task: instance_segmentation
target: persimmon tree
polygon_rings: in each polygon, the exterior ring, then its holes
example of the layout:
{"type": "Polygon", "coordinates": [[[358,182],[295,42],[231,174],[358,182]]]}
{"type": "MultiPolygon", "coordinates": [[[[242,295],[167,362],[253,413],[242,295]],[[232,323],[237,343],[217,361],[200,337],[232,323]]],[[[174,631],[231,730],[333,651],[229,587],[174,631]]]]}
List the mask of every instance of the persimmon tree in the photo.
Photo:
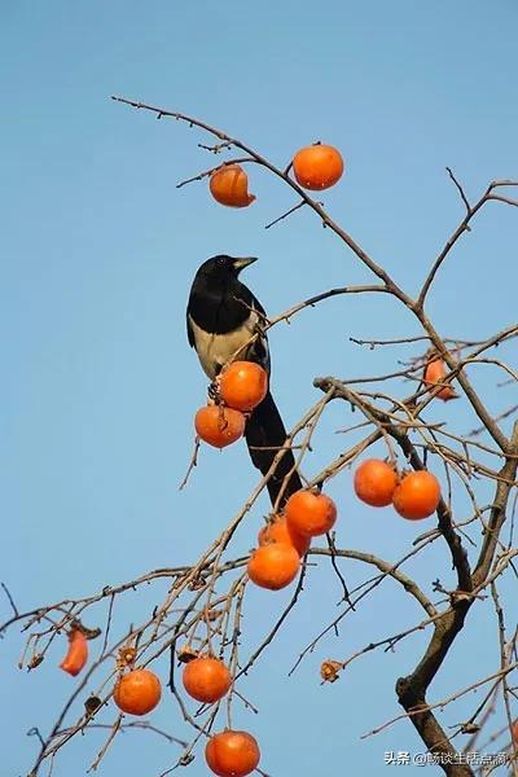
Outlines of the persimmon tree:
{"type": "MultiPolygon", "coordinates": [[[[251,670],[261,672],[260,657],[275,639],[283,639],[283,625],[294,607],[304,607],[303,591],[309,562],[330,562],[343,598],[337,615],[309,644],[298,646],[298,663],[359,607],[369,607],[371,592],[389,578],[399,587],[402,597],[411,597],[422,612],[416,623],[370,643],[352,654],[322,661],[322,682],[338,682],[345,667],[374,650],[394,649],[416,631],[426,631],[429,643],[405,676],[393,679],[402,714],[369,733],[374,734],[404,717],[417,731],[433,763],[453,777],[473,776],[481,766],[469,762],[469,754],[483,734],[499,744],[500,763],[517,775],[518,735],[512,711],[517,699],[518,631],[515,615],[504,608],[499,591],[505,576],[517,576],[514,560],[518,550],[513,545],[514,511],[517,502],[518,422],[512,422],[518,406],[506,407],[496,415],[472,382],[472,369],[497,368],[505,381],[517,382],[517,372],[497,354],[518,335],[518,324],[513,323],[479,341],[441,335],[428,313],[428,296],[457,243],[476,226],[476,218],[489,206],[517,207],[513,192],[518,180],[494,180],[472,201],[451,169],[446,168],[464,213],[427,271],[416,296],[412,294],[360,245],[294,177],[291,163],[280,167],[242,141],[191,116],[119,97],[114,100],[164,120],[173,119],[204,135],[199,146],[217,157],[217,163],[179,183],[177,188],[211,179],[216,199],[228,205],[219,174],[226,169],[239,181],[241,206],[253,201],[239,169],[259,166],[295,195],[294,205],[267,225],[268,229],[301,208],[332,233],[373,278],[369,284],[331,288],[302,301],[292,300],[289,308],[262,322],[264,332],[333,297],[344,295],[388,295],[416,321],[421,333],[413,337],[355,341],[359,348],[413,348],[413,357],[392,374],[373,374],[361,379],[315,376],[314,385],[322,394],[291,429],[285,446],[277,451],[271,471],[259,481],[248,498],[195,564],[148,571],[139,577],[79,598],[69,598],[65,590],[61,601],[18,612],[15,594],[3,587],[12,612],[0,628],[2,634],[20,627],[27,641],[20,666],[35,671],[55,641],[69,635],[69,652],[61,667],[79,678],[47,737],[37,731],[39,750],[28,777],[35,777],[76,736],[99,725],[99,715],[111,708],[106,741],[91,766],[96,769],[120,732],[129,727],[153,728],[152,723],[125,718],[128,703],[112,707],[121,694],[118,683],[133,671],[146,670],[161,656],[169,656],[170,674],[166,683],[192,733],[190,741],[178,742],[181,751],[174,763],[164,765],[163,777],[179,766],[188,766],[207,739],[231,724],[233,703],[253,706],[241,693],[239,679],[251,670]],[[277,613],[274,625],[267,634],[254,634],[254,625],[243,618],[243,606],[251,581],[247,573],[248,557],[235,557],[232,540],[240,523],[251,513],[274,468],[290,446],[306,489],[325,490],[327,483],[349,467],[357,471],[356,492],[370,504],[388,504],[397,480],[409,472],[433,471],[442,485],[434,503],[435,517],[396,561],[347,547],[338,547],[332,528],[321,541],[296,546],[302,562],[288,605],[277,613]],[[496,616],[500,663],[467,688],[454,688],[447,698],[435,699],[431,684],[447,663],[450,650],[461,630],[470,630],[470,612],[482,598],[491,602],[496,616]],[[344,432],[360,431],[361,439],[347,446],[318,472],[305,472],[315,432],[330,405],[338,401],[358,411],[344,432]],[[157,599],[152,613],[137,619],[122,638],[112,639],[119,597],[164,580],[168,582],[167,596],[157,599]],[[460,397],[474,417],[474,432],[465,434],[453,424],[433,423],[427,414],[432,404],[460,397]],[[427,593],[422,581],[410,577],[404,567],[433,543],[440,543],[443,563],[431,592],[427,593]],[[372,468],[382,473],[384,491],[372,496],[358,468],[378,442],[386,448],[386,459],[372,468]],[[476,688],[481,691],[469,717],[448,729],[442,721],[445,707],[476,688]],[[352,559],[365,567],[365,582],[349,591],[342,565],[352,559]],[[210,700],[200,715],[191,714],[185,702],[185,687],[195,698],[210,700]],[[192,669],[182,685],[178,669],[192,660],[202,662],[199,675],[192,669]],[[240,638],[244,629],[253,634],[257,647],[243,655],[240,638]],[[102,645],[94,660],[88,661],[86,642],[95,637],[102,645]],[[505,724],[496,731],[491,729],[491,713],[498,708],[505,724]],[[469,514],[457,512],[459,493],[468,496],[469,514]],[[82,714],[74,720],[70,711],[78,699],[85,705],[82,714]],[[409,391],[398,393],[404,379],[409,391]],[[96,692],[85,692],[96,681],[96,692]],[[490,503],[480,502],[490,492],[490,503]],[[99,608],[105,609],[101,626],[99,608]],[[470,544],[472,561],[465,549],[470,544]]],[[[288,534],[289,524],[267,525],[261,535],[262,549],[288,534]]],[[[150,699],[136,700],[147,710],[159,702],[160,688],[148,678],[150,699]]],[[[211,769],[221,768],[220,754],[213,738],[207,756],[211,769]]],[[[260,756],[243,734],[252,770],[260,756]]],[[[409,512],[400,494],[397,510],[408,519],[423,517],[409,512]]],[[[197,442],[187,477],[197,463],[197,442]]],[[[269,743],[260,742],[264,756],[269,743]]]]}

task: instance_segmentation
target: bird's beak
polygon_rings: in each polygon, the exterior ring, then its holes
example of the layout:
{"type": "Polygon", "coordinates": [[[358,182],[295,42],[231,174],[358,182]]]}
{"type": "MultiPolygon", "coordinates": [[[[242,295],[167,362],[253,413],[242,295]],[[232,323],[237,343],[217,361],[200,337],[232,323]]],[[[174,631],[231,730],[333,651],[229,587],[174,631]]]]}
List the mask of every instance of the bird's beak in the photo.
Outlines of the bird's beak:
{"type": "Polygon", "coordinates": [[[233,266],[237,274],[244,269],[256,261],[257,261],[257,257],[238,257],[233,259],[233,266]]]}

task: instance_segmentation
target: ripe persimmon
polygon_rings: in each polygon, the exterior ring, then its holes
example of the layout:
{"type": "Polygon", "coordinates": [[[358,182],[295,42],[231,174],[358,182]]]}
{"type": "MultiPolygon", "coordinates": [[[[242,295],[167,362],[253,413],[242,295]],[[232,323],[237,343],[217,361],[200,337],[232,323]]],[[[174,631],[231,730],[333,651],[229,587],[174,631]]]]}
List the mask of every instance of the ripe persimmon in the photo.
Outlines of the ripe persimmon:
{"type": "Polygon", "coordinates": [[[288,585],[296,577],[300,564],[299,554],[292,544],[277,542],[259,546],[251,555],[247,569],[250,580],[258,586],[272,590],[278,590],[288,585]]]}
{"type": "Polygon", "coordinates": [[[243,412],[249,412],[262,402],[268,392],[268,376],[266,370],[258,364],[250,361],[233,361],[222,372],[219,379],[219,390],[221,398],[226,406],[243,412]]]}
{"type": "Polygon", "coordinates": [[[418,520],[428,517],[437,509],[441,496],[440,486],[436,477],[426,470],[418,470],[404,475],[395,489],[393,497],[393,505],[397,512],[404,518],[411,520],[418,520]]]}
{"type": "Polygon", "coordinates": [[[360,500],[371,506],[378,507],[383,507],[391,504],[398,478],[395,468],[382,460],[376,459],[367,459],[360,464],[355,473],[354,478],[354,489],[356,494],[360,500]]]}
{"type": "Polygon", "coordinates": [[[199,409],[195,416],[194,423],[196,432],[202,440],[215,447],[219,448],[223,448],[231,444],[237,440],[243,435],[245,428],[245,417],[240,411],[230,408],[214,405],[208,405],[199,409]]]}
{"type": "Polygon", "coordinates": [[[517,719],[513,722],[512,727],[512,733],[513,743],[516,748],[518,748],[518,719],[517,719]]]}
{"type": "Polygon", "coordinates": [[[321,190],[326,189],[336,184],[343,174],[344,168],[343,158],[337,149],[328,145],[318,143],[298,150],[293,159],[293,170],[295,178],[302,187],[311,190],[321,190]]]}
{"type": "Polygon", "coordinates": [[[260,751],[256,739],[248,732],[229,729],[211,736],[205,748],[205,755],[206,761],[211,771],[220,777],[244,777],[256,769],[260,760],[260,751]]]}
{"type": "Polygon", "coordinates": [[[72,628],[68,635],[68,649],[65,657],[59,666],[63,670],[72,676],[77,676],[87,663],[88,657],[88,642],[84,632],[79,628],[72,628]]]}
{"type": "Polygon", "coordinates": [[[145,669],[135,669],[121,676],[114,689],[113,697],[116,705],[124,712],[136,715],[142,715],[146,714],[155,708],[158,704],[161,698],[161,684],[159,679],[152,671],[145,669]]]}
{"type": "Polygon", "coordinates": [[[261,529],[258,535],[258,542],[260,546],[271,543],[284,543],[291,544],[296,550],[299,556],[304,556],[310,547],[311,538],[300,534],[292,529],[288,527],[285,516],[275,516],[275,518],[261,529]]]}
{"type": "Polygon", "coordinates": [[[248,206],[257,198],[248,192],[248,176],[241,166],[237,164],[231,164],[220,167],[211,174],[209,181],[209,188],[212,195],[217,202],[226,206],[239,208],[248,206]]]}
{"type": "Polygon", "coordinates": [[[293,494],[286,503],[285,512],[288,528],[296,533],[311,537],[327,533],[333,526],[336,520],[337,512],[335,504],[331,498],[326,495],[315,490],[309,490],[301,489],[293,494]]]}
{"type": "Polygon", "coordinates": [[[200,702],[211,703],[218,701],[227,693],[232,683],[232,678],[229,670],[222,660],[210,656],[199,656],[186,664],[182,676],[183,684],[186,691],[190,696],[200,702]]]}
{"type": "MultiPolygon", "coordinates": [[[[440,357],[435,357],[428,361],[425,368],[423,378],[424,384],[432,388],[438,386],[442,383],[446,373],[446,367],[444,362],[440,357]]],[[[452,399],[458,398],[458,396],[453,388],[450,384],[446,383],[436,392],[434,392],[434,396],[444,401],[448,401],[452,399]]]]}

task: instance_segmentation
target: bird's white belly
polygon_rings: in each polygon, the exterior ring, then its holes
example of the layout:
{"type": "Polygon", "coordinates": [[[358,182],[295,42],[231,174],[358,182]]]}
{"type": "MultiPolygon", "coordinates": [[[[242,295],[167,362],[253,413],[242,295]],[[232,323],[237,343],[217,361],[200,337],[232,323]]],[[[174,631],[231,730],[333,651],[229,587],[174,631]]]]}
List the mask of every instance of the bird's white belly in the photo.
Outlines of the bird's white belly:
{"type": "Polygon", "coordinates": [[[238,359],[246,359],[247,353],[253,342],[258,315],[251,315],[242,326],[230,332],[223,334],[206,334],[190,317],[190,323],[194,338],[196,350],[203,370],[211,380],[215,378],[220,368],[229,362],[238,359]]]}

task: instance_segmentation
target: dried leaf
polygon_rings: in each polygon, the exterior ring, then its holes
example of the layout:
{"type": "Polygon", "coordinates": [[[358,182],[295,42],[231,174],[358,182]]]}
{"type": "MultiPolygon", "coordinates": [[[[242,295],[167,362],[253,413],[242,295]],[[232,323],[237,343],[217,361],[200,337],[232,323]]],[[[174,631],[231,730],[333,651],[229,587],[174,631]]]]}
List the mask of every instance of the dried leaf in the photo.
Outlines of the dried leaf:
{"type": "Polygon", "coordinates": [[[177,649],[177,656],[178,660],[182,663],[187,663],[193,660],[198,657],[198,652],[191,647],[191,646],[187,644],[177,649]]]}
{"type": "Polygon", "coordinates": [[[320,669],[320,673],[321,677],[324,682],[335,682],[339,677],[339,673],[343,666],[341,662],[332,659],[328,659],[322,663],[320,669]]]}

